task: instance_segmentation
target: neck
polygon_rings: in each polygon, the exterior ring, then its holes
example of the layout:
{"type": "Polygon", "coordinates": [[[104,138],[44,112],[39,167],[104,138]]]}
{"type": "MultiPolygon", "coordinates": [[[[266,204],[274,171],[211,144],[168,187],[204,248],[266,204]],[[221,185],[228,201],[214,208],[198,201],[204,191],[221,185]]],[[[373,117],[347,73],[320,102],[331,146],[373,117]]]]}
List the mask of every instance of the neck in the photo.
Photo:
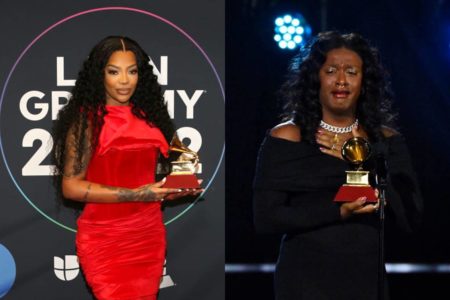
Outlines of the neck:
{"type": "Polygon", "coordinates": [[[327,123],[334,126],[345,127],[351,125],[357,118],[357,110],[356,106],[352,107],[344,108],[340,109],[336,109],[325,107],[322,106],[322,120],[327,123]]]}
{"type": "Polygon", "coordinates": [[[327,123],[334,126],[341,127],[345,127],[350,125],[354,123],[356,119],[356,117],[352,115],[353,116],[335,116],[337,115],[331,116],[332,115],[323,114],[322,120],[327,123]]]}

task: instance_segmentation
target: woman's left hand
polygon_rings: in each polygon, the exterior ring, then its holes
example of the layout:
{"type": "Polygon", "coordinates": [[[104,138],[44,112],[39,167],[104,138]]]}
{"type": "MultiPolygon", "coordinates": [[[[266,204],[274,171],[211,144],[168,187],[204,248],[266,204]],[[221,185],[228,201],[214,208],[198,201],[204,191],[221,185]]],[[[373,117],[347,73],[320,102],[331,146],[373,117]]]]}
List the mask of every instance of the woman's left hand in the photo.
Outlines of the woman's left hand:
{"type": "MultiPolygon", "coordinates": [[[[163,199],[161,200],[174,200],[188,196],[196,196],[200,194],[205,190],[201,188],[196,188],[198,189],[182,189],[182,191],[177,193],[172,193],[168,195],[163,199]]],[[[198,180],[199,185],[202,185],[200,184],[204,181],[201,179],[198,180]]]]}
{"type": "Polygon", "coordinates": [[[355,125],[353,128],[351,133],[347,133],[339,134],[330,132],[322,128],[319,128],[316,133],[316,141],[319,146],[320,151],[331,156],[344,160],[343,159],[341,152],[342,147],[345,142],[349,139],[353,137],[359,137],[364,136],[355,125]]]}

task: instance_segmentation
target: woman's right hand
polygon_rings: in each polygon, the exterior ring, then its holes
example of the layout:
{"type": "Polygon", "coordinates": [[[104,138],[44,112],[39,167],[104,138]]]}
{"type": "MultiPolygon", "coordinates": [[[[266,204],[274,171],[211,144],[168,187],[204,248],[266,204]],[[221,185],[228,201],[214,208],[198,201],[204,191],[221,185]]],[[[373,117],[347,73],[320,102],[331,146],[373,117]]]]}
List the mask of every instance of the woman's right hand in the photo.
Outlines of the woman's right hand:
{"type": "Polygon", "coordinates": [[[351,202],[346,202],[342,204],[340,208],[340,212],[342,219],[346,219],[355,214],[373,213],[377,211],[379,206],[379,201],[375,204],[365,204],[367,199],[366,197],[361,197],[356,200],[351,202]]]}

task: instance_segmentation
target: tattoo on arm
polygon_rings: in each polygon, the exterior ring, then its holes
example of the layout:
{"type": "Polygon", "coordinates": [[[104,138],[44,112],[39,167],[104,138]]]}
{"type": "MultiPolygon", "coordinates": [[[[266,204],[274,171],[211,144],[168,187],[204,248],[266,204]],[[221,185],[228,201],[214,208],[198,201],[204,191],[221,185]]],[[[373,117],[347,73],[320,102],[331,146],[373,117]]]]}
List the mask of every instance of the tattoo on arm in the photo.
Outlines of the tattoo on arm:
{"type": "Polygon", "coordinates": [[[156,201],[159,199],[156,199],[156,194],[150,190],[144,187],[141,188],[136,191],[130,190],[130,189],[101,185],[102,187],[110,190],[117,191],[117,194],[119,202],[123,202],[144,201],[146,202],[151,201],[156,201]]]}
{"type": "Polygon", "coordinates": [[[87,188],[86,192],[83,198],[83,200],[85,203],[88,199],[89,191],[90,193],[91,184],[89,184],[87,188]]]}

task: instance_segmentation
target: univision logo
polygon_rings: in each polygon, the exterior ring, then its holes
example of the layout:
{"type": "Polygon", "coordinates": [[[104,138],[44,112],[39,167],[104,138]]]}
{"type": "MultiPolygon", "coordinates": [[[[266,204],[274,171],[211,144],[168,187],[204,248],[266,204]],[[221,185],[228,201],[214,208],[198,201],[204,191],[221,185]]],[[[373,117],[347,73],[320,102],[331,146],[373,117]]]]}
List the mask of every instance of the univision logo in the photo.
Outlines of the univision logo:
{"type": "Polygon", "coordinates": [[[64,259],[61,258],[57,256],[54,256],[54,271],[57,278],[63,281],[70,281],[74,279],[78,276],[80,269],[78,259],[79,258],[75,255],[65,255],[64,259]]]}

